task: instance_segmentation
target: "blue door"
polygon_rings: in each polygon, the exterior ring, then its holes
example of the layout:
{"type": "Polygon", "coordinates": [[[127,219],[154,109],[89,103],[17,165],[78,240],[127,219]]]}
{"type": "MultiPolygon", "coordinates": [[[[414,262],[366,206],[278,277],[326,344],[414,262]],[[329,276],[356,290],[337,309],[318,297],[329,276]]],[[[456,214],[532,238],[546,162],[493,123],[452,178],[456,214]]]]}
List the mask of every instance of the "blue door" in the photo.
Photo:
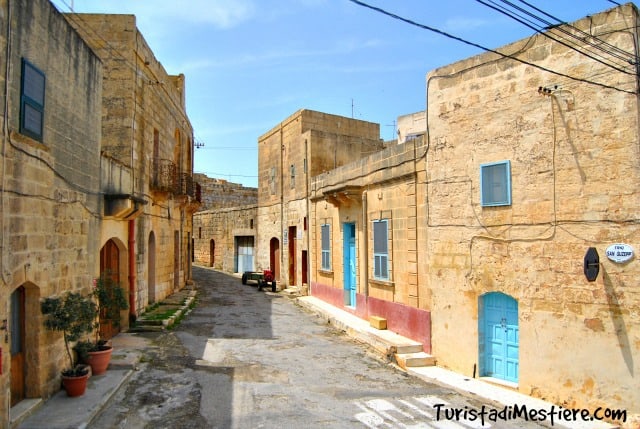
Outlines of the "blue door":
{"type": "Polygon", "coordinates": [[[345,306],[356,307],[356,265],[355,224],[351,223],[345,223],[343,226],[343,260],[344,302],[345,306]]]}
{"type": "Polygon", "coordinates": [[[497,292],[493,292],[483,295],[480,300],[479,334],[480,354],[480,375],[493,377],[516,383],[518,382],[519,350],[518,302],[510,296],[497,292]]]}

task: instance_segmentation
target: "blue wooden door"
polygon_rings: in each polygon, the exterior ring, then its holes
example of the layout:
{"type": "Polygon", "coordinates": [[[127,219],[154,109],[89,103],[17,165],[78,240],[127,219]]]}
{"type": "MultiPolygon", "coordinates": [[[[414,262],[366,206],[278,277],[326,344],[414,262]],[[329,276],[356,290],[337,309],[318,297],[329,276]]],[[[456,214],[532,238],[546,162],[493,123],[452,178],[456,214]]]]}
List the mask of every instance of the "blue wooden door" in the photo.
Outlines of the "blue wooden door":
{"type": "Polygon", "coordinates": [[[480,375],[494,377],[517,383],[518,382],[519,350],[518,305],[516,300],[509,296],[498,292],[492,292],[481,297],[479,322],[480,344],[480,360],[481,366],[480,375]]]}
{"type": "Polygon", "coordinates": [[[344,302],[345,306],[355,307],[356,303],[356,256],[355,233],[355,224],[351,223],[345,223],[343,226],[343,266],[344,298],[344,302]]]}

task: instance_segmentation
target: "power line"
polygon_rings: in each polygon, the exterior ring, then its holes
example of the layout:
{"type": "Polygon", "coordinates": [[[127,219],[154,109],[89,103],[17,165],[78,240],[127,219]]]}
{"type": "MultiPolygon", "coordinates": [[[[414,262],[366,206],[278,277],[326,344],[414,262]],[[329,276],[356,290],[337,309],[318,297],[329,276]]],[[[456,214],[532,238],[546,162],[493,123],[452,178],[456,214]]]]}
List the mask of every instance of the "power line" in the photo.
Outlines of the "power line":
{"type": "Polygon", "coordinates": [[[636,91],[630,91],[602,83],[592,81],[567,74],[532,63],[511,55],[505,54],[501,52],[467,40],[457,36],[452,35],[442,30],[422,24],[407,18],[402,17],[378,7],[370,5],[359,0],[348,0],[358,5],[375,11],[395,19],[426,30],[431,31],[446,37],[497,55],[507,58],[552,74],[573,80],[593,85],[626,93],[636,95],[636,91]]]}
{"type": "MultiPolygon", "coordinates": [[[[627,52],[597,37],[587,33],[570,24],[566,23],[531,4],[523,0],[518,0],[530,8],[554,20],[555,23],[549,21],[522,7],[516,5],[512,2],[507,0],[499,0],[504,4],[515,10],[509,10],[502,6],[497,5],[495,1],[491,0],[476,0],[476,1],[505,15],[543,35],[575,51],[624,73],[631,74],[636,74],[619,68],[618,64],[610,64],[604,59],[595,58],[591,55],[600,55],[594,52],[587,53],[579,50],[577,45],[569,45],[568,42],[554,38],[553,30],[562,33],[569,37],[564,40],[574,39],[595,49],[622,61],[627,65],[635,65],[637,61],[635,54],[627,52]],[[523,14],[529,16],[543,25],[538,24],[522,15],[523,14]],[[599,43],[593,43],[594,39],[599,43]],[[486,3],[492,3],[493,6],[486,3]],[[569,31],[567,27],[573,30],[569,31]],[[550,30],[545,33],[544,30],[550,30]]],[[[588,52],[586,46],[580,46],[581,49],[588,52]]]]}
{"type": "MultiPolygon", "coordinates": [[[[600,58],[596,57],[592,54],[583,51],[563,40],[553,37],[551,31],[544,31],[532,24],[530,24],[531,20],[526,19],[521,16],[498,5],[492,0],[477,0],[475,1],[503,14],[544,36],[552,40],[591,59],[613,69],[626,74],[635,74],[635,72],[630,72],[620,67],[616,64],[612,64],[600,58]]],[[[518,7],[507,1],[502,2],[512,6],[535,18],[540,19],[540,18],[523,9],[518,7]]],[[[553,26],[549,23],[547,23],[547,28],[553,26]]],[[[571,33],[565,30],[565,33],[569,34],[571,33]]]]}

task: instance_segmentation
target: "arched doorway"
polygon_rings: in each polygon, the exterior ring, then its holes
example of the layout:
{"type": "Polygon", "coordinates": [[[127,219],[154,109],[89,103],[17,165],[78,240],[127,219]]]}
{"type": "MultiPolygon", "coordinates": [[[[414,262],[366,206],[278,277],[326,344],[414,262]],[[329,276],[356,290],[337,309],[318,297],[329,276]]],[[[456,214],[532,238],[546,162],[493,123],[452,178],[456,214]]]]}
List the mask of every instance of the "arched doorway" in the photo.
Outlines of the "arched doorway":
{"type": "Polygon", "coordinates": [[[11,342],[10,346],[11,360],[11,406],[13,406],[25,398],[26,386],[25,366],[27,350],[25,346],[25,288],[21,286],[11,294],[10,303],[11,316],[10,323],[11,342]]]}
{"type": "Polygon", "coordinates": [[[479,297],[479,334],[480,376],[494,377],[514,383],[518,383],[519,365],[519,335],[518,302],[510,296],[500,292],[491,292],[479,297]]]}
{"type": "MultiPolygon", "coordinates": [[[[113,239],[109,239],[102,248],[100,254],[100,278],[104,281],[107,288],[116,286],[120,286],[120,252],[116,243],[113,239]]],[[[103,318],[101,313],[99,330],[100,338],[107,340],[118,334],[120,330],[119,326],[114,326],[110,320],[103,318]]]]}
{"type": "Polygon", "coordinates": [[[11,406],[15,405],[24,399],[38,397],[41,393],[40,374],[37,367],[39,360],[38,354],[40,349],[39,324],[31,322],[40,311],[40,289],[31,283],[25,283],[13,291],[9,298],[9,305],[8,330],[10,343],[8,349],[10,353],[10,386],[11,406]]]}
{"type": "Polygon", "coordinates": [[[209,245],[210,243],[209,250],[209,265],[210,267],[214,267],[215,259],[215,240],[211,239],[209,245]]]}
{"type": "Polygon", "coordinates": [[[280,280],[280,251],[279,240],[274,237],[270,241],[270,268],[274,275],[274,279],[280,280]]]}
{"type": "Polygon", "coordinates": [[[150,304],[155,303],[156,299],[156,251],[155,234],[152,230],[149,235],[148,244],[148,258],[147,265],[148,271],[147,275],[148,283],[148,303],[150,304]]]}

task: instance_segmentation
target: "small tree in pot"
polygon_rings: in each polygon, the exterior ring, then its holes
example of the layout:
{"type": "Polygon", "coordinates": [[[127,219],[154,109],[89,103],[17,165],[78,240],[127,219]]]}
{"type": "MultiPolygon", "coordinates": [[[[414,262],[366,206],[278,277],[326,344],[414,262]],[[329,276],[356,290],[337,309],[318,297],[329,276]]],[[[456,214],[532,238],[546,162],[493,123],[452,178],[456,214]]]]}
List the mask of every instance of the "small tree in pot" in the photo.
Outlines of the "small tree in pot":
{"type": "Polygon", "coordinates": [[[54,331],[62,332],[69,363],[69,367],[62,371],[63,385],[69,396],[78,396],[83,394],[86,387],[86,381],[88,377],[88,369],[76,365],[71,350],[71,343],[76,341],[94,329],[97,312],[97,307],[93,300],[78,293],[68,292],[64,296],[45,298],[41,303],[41,311],[45,317],[44,324],[47,329],[54,331]],[[72,384],[80,384],[79,390],[75,390],[72,384]]]}
{"type": "Polygon", "coordinates": [[[103,273],[100,278],[95,279],[93,293],[97,303],[97,320],[94,326],[95,330],[93,340],[83,341],[78,342],[75,348],[81,360],[87,363],[91,366],[93,375],[98,375],[105,372],[109,364],[111,356],[112,348],[102,336],[102,328],[110,330],[114,327],[120,327],[120,312],[128,308],[128,303],[124,291],[117,282],[115,282],[109,273],[103,273]]]}

